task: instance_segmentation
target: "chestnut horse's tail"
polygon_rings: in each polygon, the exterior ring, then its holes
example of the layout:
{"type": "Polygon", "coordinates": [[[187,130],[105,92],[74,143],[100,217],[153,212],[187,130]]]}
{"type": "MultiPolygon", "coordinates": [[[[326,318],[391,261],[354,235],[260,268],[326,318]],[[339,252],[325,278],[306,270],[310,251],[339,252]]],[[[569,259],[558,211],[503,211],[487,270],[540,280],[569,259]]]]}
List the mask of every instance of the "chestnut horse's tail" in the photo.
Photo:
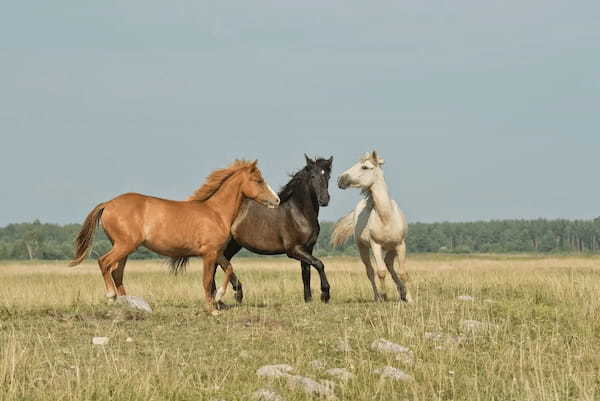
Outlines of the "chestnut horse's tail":
{"type": "Polygon", "coordinates": [[[87,216],[79,233],[75,241],[75,256],[68,266],[75,266],[81,263],[88,255],[92,244],[95,231],[98,225],[103,211],[105,207],[105,203],[101,203],[94,208],[87,216]]]}
{"type": "Polygon", "coordinates": [[[354,210],[340,219],[335,223],[331,237],[330,242],[333,247],[338,247],[344,243],[353,235],[354,231],[354,210]]]}

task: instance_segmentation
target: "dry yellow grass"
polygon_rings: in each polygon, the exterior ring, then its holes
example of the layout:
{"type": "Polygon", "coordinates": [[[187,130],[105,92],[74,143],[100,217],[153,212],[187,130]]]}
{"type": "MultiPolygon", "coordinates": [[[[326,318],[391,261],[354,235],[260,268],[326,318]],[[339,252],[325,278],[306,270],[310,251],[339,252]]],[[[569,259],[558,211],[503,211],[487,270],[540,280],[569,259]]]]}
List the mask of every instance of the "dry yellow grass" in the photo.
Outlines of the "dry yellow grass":
{"type": "MultiPolygon", "coordinates": [[[[268,363],[287,363],[295,367],[297,373],[323,380],[328,376],[310,366],[309,361],[320,358],[330,367],[344,367],[357,376],[347,384],[335,387],[339,399],[350,400],[600,400],[600,300],[600,257],[468,256],[417,255],[409,258],[410,287],[417,302],[411,306],[395,302],[375,303],[362,266],[356,258],[325,258],[332,289],[332,303],[303,304],[299,265],[285,258],[236,259],[234,266],[245,286],[245,304],[227,310],[215,319],[204,314],[199,262],[193,263],[187,274],[176,277],[166,273],[167,267],[156,261],[129,261],[124,281],[130,294],[144,296],[156,310],[150,316],[105,303],[103,282],[93,261],[72,269],[64,263],[0,263],[0,400],[102,400],[248,400],[255,389],[271,385],[288,400],[302,400],[310,398],[278,381],[270,384],[255,375],[256,368],[268,363]],[[369,350],[370,343],[381,337],[409,347],[416,357],[412,366],[369,350]],[[385,365],[396,366],[415,377],[412,383],[381,381],[372,371],[385,365]],[[493,324],[492,328],[473,335],[461,331],[461,321],[467,319],[493,324]],[[433,332],[465,339],[458,343],[427,340],[426,332],[433,332]],[[335,345],[340,338],[347,338],[354,350],[339,353],[335,345]],[[109,346],[91,346],[91,336],[110,336],[109,346]],[[472,295],[474,302],[458,301],[457,295],[472,295]]],[[[318,276],[313,273],[313,291],[318,294],[318,276]]],[[[390,279],[387,293],[398,299],[390,279]]],[[[225,299],[233,305],[231,291],[225,299]]]]}

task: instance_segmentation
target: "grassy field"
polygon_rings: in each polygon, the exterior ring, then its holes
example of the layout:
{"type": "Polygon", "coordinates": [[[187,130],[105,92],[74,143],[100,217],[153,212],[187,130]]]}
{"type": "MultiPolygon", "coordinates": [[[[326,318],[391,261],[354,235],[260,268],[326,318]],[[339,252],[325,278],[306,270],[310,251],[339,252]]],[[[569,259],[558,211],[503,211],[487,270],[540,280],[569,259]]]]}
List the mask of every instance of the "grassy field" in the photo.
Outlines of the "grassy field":
{"type": "MultiPolygon", "coordinates": [[[[129,294],[143,296],[156,310],[150,315],[105,303],[102,279],[93,261],[76,268],[67,268],[65,263],[0,263],[0,400],[250,400],[253,392],[262,387],[272,387],[287,400],[305,400],[311,397],[279,381],[269,382],[255,373],[264,364],[286,363],[295,367],[295,373],[317,379],[332,379],[309,363],[320,359],[329,368],[346,368],[356,376],[346,384],[335,386],[337,398],[347,400],[600,400],[600,257],[425,256],[409,256],[410,287],[416,302],[408,306],[394,301],[375,303],[362,265],[354,258],[324,259],[332,289],[332,302],[324,305],[319,301],[318,276],[313,272],[314,303],[303,304],[299,265],[285,258],[236,259],[234,266],[245,287],[245,302],[235,307],[231,290],[225,300],[232,306],[216,318],[205,315],[198,261],[183,276],[171,276],[160,262],[133,261],[127,265],[125,283],[129,294]],[[370,344],[381,337],[410,348],[415,356],[412,364],[370,350],[370,344]],[[415,378],[412,382],[396,382],[381,378],[372,371],[387,365],[398,367],[415,378]],[[463,332],[462,320],[475,320],[491,325],[477,333],[463,332]],[[92,336],[110,337],[108,346],[93,346],[92,336]],[[352,351],[338,351],[336,347],[341,338],[352,346],[352,351]],[[460,295],[472,295],[473,301],[457,300],[460,295]],[[438,333],[441,340],[428,339],[429,332],[438,333]]],[[[389,279],[388,294],[398,299],[389,279]]]]}

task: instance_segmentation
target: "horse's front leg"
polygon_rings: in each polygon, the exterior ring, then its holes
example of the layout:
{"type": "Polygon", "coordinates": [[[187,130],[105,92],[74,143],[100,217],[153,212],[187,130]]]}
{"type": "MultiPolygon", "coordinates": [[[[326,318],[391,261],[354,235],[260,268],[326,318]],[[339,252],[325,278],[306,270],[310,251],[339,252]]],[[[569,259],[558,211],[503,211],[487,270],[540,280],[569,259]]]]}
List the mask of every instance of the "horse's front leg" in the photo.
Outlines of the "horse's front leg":
{"type": "Polygon", "coordinates": [[[203,255],[203,284],[207,306],[207,312],[212,315],[218,315],[218,311],[215,309],[215,305],[213,289],[214,283],[214,278],[216,270],[217,253],[216,251],[203,255]]]}
{"type": "MultiPolygon", "coordinates": [[[[311,253],[301,246],[297,246],[288,252],[288,256],[310,265],[314,267],[318,271],[321,283],[321,300],[326,303],[330,300],[330,286],[327,279],[325,272],[324,265],[318,258],[314,257],[311,253]]],[[[310,287],[310,281],[309,284],[310,287]]]]}

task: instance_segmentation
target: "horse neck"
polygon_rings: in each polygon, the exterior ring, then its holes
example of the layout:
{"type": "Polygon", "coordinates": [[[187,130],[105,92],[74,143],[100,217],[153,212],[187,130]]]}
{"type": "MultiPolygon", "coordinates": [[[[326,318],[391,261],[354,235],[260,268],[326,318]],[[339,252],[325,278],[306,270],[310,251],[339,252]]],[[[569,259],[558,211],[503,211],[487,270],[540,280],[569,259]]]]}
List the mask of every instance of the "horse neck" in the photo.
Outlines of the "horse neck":
{"type": "Polygon", "coordinates": [[[373,204],[374,209],[384,223],[391,218],[393,211],[392,201],[389,195],[388,188],[382,175],[375,182],[369,189],[369,197],[373,204]]]}
{"type": "Polygon", "coordinates": [[[238,213],[244,198],[243,194],[241,191],[241,174],[236,174],[224,182],[216,193],[204,202],[221,216],[228,228],[232,225],[238,213]]]}
{"type": "Polygon", "coordinates": [[[314,195],[312,190],[309,184],[303,181],[301,188],[295,188],[293,192],[291,197],[300,208],[301,212],[312,220],[318,221],[319,207],[318,201],[314,195]]]}

